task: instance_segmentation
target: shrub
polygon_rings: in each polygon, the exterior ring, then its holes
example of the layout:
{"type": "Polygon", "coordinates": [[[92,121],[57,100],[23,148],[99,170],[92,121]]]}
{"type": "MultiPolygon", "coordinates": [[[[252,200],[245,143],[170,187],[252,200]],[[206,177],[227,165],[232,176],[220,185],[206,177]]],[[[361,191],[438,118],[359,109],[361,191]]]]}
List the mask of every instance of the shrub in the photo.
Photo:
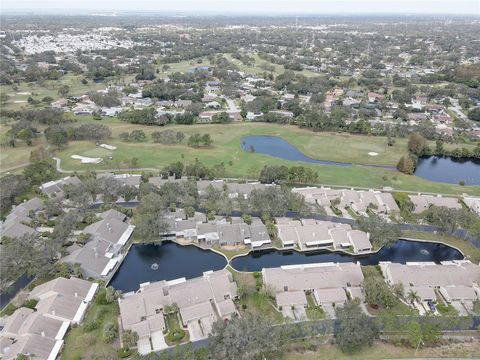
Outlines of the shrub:
{"type": "Polygon", "coordinates": [[[119,349],[117,353],[120,358],[127,358],[131,356],[132,352],[132,350],[130,348],[126,347],[119,349]]]}
{"type": "Polygon", "coordinates": [[[106,298],[106,291],[105,289],[101,289],[98,294],[95,301],[96,301],[96,304],[101,305],[108,305],[108,302],[106,298]]]}
{"type": "Polygon", "coordinates": [[[17,308],[11,303],[10,303],[2,310],[1,315],[7,315],[9,316],[13,314],[17,308]]]}
{"type": "Polygon", "coordinates": [[[103,336],[106,342],[109,343],[113,342],[114,341],[118,334],[118,329],[117,324],[113,322],[108,322],[110,323],[106,323],[103,329],[103,336]]]}
{"type": "Polygon", "coordinates": [[[95,320],[85,323],[85,325],[83,327],[84,332],[90,332],[94,330],[98,329],[99,325],[99,322],[95,320]]]}
{"type": "Polygon", "coordinates": [[[25,302],[23,305],[25,307],[33,310],[37,304],[38,302],[38,300],[34,299],[30,299],[26,301],[25,302]]]}
{"type": "Polygon", "coordinates": [[[178,329],[174,329],[167,334],[167,338],[169,342],[178,342],[182,340],[185,336],[185,331],[182,329],[176,328],[178,329]]]}

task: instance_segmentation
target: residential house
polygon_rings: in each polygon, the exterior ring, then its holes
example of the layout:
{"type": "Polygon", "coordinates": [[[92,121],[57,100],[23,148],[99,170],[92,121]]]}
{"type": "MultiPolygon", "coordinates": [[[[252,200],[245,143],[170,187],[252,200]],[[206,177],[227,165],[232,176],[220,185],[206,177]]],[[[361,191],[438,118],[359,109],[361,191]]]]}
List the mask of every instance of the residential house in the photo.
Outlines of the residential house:
{"type": "Polygon", "coordinates": [[[139,335],[138,350],[142,354],[167,348],[164,338],[164,331],[168,330],[163,316],[169,305],[176,304],[180,315],[183,327],[188,330],[191,342],[207,337],[211,330],[214,322],[220,319],[227,321],[237,312],[233,302],[237,297],[237,287],[230,272],[226,270],[205,272],[201,277],[188,280],[184,278],[174,280],[143,284],[137,293],[126,293],[119,301],[122,329],[135,331],[139,335]]]}
{"type": "Polygon", "coordinates": [[[80,268],[84,277],[89,277],[102,279],[106,279],[113,274],[112,270],[120,263],[124,256],[122,252],[135,227],[125,222],[126,218],[122,214],[115,210],[110,210],[99,215],[103,219],[86,227],[82,232],[91,235],[91,240],[81,247],[77,246],[71,249],[70,254],[60,260],[70,264],[80,264],[80,268]]]}
{"type": "Polygon", "coordinates": [[[406,294],[413,292],[419,296],[421,301],[435,301],[440,297],[447,303],[452,304],[463,316],[473,309],[473,303],[476,299],[480,299],[480,266],[474,264],[467,260],[455,260],[453,261],[445,261],[440,264],[436,264],[431,262],[416,262],[404,264],[385,262],[380,262],[380,268],[385,278],[386,282],[392,286],[399,283],[403,285],[406,294]]]}
{"type": "Polygon", "coordinates": [[[418,195],[409,195],[409,197],[414,206],[413,213],[420,213],[427,209],[431,206],[446,207],[452,209],[461,209],[462,207],[457,198],[449,197],[444,197],[440,195],[435,196],[431,195],[426,195],[420,194],[418,195]]]}
{"type": "Polygon", "coordinates": [[[0,332],[0,357],[5,360],[18,359],[17,355],[33,355],[35,359],[55,360],[63,347],[65,335],[70,325],[81,323],[88,305],[92,301],[99,284],[72,277],[70,279],[62,278],[57,278],[34,288],[27,297],[38,301],[34,310],[22,306],[6,319],[5,324],[0,332]]]}
{"type": "Polygon", "coordinates": [[[81,184],[81,180],[76,176],[68,176],[61,179],[45,183],[40,186],[40,190],[46,195],[51,198],[63,199],[64,195],[63,188],[67,185],[77,185],[81,184]]]}
{"type": "Polygon", "coordinates": [[[6,217],[5,221],[0,223],[0,236],[3,237],[18,238],[28,234],[35,234],[36,230],[30,225],[37,212],[43,209],[43,202],[39,197],[35,197],[16,206],[11,210],[10,214],[6,217]]]}
{"type": "Polygon", "coordinates": [[[336,250],[350,249],[357,254],[364,253],[372,251],[372,245],[369,239],[369,234],[359,230],[352,230],[351,226],[347,224],[328,222],[330,221],[319,221],[312,219],[304,219],[300,221],[293,221],[283,218],[276,218],[277,237],[282,241],[283,246],[287,248],[297,246],[301,250],[309,250],[321,248],[330,247],[336,250]]]}
{"type": "Polygon", "coordinates": [[[282,311],[285,316],[284,307],[292,307],[294,315],[302,312],[302,307],[305,307],[304,295],[313,295],[316,304],[321,306],[330,316],[334,316],[333,306],[341,306],[347,299],[346,290],[353,289],[354,293],[358,293],[364,279],[360,264],[356,263],[323,263],[319,264],[310,264],[282,266],[277,268],[264,268],[262,271],[264,286],[275,294],[277,306],[282,306],[282,311]]]}

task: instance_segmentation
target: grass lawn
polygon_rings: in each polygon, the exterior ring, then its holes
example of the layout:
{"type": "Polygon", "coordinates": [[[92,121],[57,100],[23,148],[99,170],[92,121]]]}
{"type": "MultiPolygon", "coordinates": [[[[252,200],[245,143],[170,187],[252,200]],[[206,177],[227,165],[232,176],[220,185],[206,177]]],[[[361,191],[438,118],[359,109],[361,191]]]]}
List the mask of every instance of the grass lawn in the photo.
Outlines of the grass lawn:
{"type": "Polygon", "coordinates": [[[165,77],[176,72],[185,73],[197,67],[210,66],[209,61],[205,58],[197,58],[193,59],[187,60],[175,63],[159,64],[157,67],[160,71],[159,77],[161,78],[165,77]],[[169,69],[163,72],[163,66],[169,65],[169,69]],[[202,62],[197,62],[202,59],[202,62]]]}
{"type": "Polygon", "coordinates": [[[266,317],[278,323],[282,323],[284,320],[282,314],[278,311],[275,308],[272,301],[266,293],[261,288],[258,292],[256,288],[257,282],[252,273],[240,273],[228,268],[231,271],[240,291],[241,297],[237,307],[240,312],[249,312],[257,315],[266,317]]]}
{"type": "Polygon", "coordinates": [[[325,318],[325,314],[323,310],[320,306],[316,305],[312,294],[311,293],[306,295],[307,299],[308,305],[306,312],[308,319],[312,320],[316,320],[325,318]]]}
{"type": "Polygon", "coordinates": [[[117,350],[111,343],[105,342],[103,335],[103,329],[106,323],[117,323],[118,313],[118,304],[114,301],[112,304],[104,305],[99,305],[95,303],[88,310],[86,318],[82,326],[72,328],[68,333],[65,340],[65,345],[61,356],[62,360],[93,359],[93,358],[102,359],[118,359],[117,350]],[[90,324],[96,320],[98,323],[97,327],[90,331],[86,331],[86,325],[90,324]]]}
{"type": "Polygon", "coordinates": [[[188,332],[187,332],[181,328],[177,313],[174,313],[166,315],[166,322],[168,333],[165,339],[168,345],[173,345],[178,344],[187,340],[188,340],[188,332]]]}
{"type": "MultiPolygon", "coordinates": [[[[255,53],[249,53],[248,55],[254,58],[255,63],[250,66],[244,64],[239,60],[234,58],[229,54],[224,54],[224,57],[239,68],[239,70],[250,74],[262,75],[266,72],[269,73],[262,67],[265,65],[274,66],[274,71],[272,72],[276,75],[279,75],[285,72],[285,69],[283,65],[275,64],[266,60],[262,59],[255,53]]],[[[318,73],[308,70],[303,70],[301,71],[293,71],[297,74],[300,74],[309,77],[319,76],[323,74],[318,73]]]]}
{"type": "Polygon", "coordinates": [[[375,342],[373,346],[351,354],[343,353],[338,347],[329,344],[319,346],[316,351],[288,352],[284,359],[287,360],[344,360],[348,359],[363,360],[383,359],[418,358],[476,358],[480,357],[480,349],[477,342],[465,342],[437,345],[434,347],[421,348],[417,350],[401,346],[395,346],[391,344],[382,342],[375,342]]]}
{"type": "Polygon", "coordinates": [[[80,82],[85,77],[81,75],[67,74],[56,80],[47,80],[40,85],[37,83],[31,83],[23,82],[19,84],[9,85],[4,85],[0,86],[0,92],[5,93],[10,96],[8,102],[4,105],[5,109],[12,110],[20,110],[22,107],[29,108],[33,107],[26,102],[30,96],[36,100],[41,100],[47,96],[52,97],[55,101],[61,97],[58,93],[58,89],[62,86],[65,85],[69,86],[70,90],[68,94],[70,96],[79,96],[91,91],[95,91],[106,87],[109,80],[102,82],[96,83],[91,80],[88,80],[88,84],[85,85],[80,82]]]}
{"type": "Polygon", "coordinates": [[[444,316],[458,316],[458,311],[450,304],[446,305],[441,303],[438,303],[436,306],[438,312],[444,316]]]}
{"type": "MultiPolygon", "coordinates": [[[[317,133],[291,126],[259,123],[201,124],[190,126],[147,127],[120,122],[114,119],[102,120],[112,128],[112,138],[105,142],[117,146],[117,150],[110,152],[95,148],[94,142],[88,141],[71,142],[67,148],[57,153],[62,160],[62,168],[68,170],[120,170],[130,168],[132,158],[139,159],[135,168],[160,169],[171,162],[180,161],[188,164],[198,160],[209,166],[223,162],[226,168],[227,176],[251,179],[256,178],[264,165],[283,165],[292,166],[300,163],[255,153],[244,152],[241,148],[241,138],[250,135],[275,135],[286,139],[309,156],[319,159],[376,165],[394,165],[406,147],[405,140],[400,140],[392,147],[386,147],[386,138],[355,135],[327,133],[317,133]],[[142,128],[147,134],[167,129],[175,131],[183,131],[187,136],[193,133],[210,133],[213,140],[213,146],[209,148],[194,149],[183,144],[169,146],[154,143],[150,140],[142,143],[124,143],[117,137],[120,133],[142,128]],[[113,156],[113,161],[106,158],[99,164],[80,164],[79,160],[70,159],[73,154],[88,156],[113,156]],[[367,153],[372,150],[380,154],[371,158],[367,153]]],[[[387,186],[400,190],[420,191],[453,194],[467,193],[480,196],[480,186],[463,186],[431,182],[415,176],[411,176],[384,169],[361,166],[346,166],[321,165],[301,163],[318,171],[320,184],[381,188],[387,186]]]]}
{"type": "Polygon", "coordinates": [[[248,253],[250,249],[246,247],[241,249],[233,250],[227,250],[219,246],[213,246],[213,249],[225,255],[229,260],[233,258],[234,256],[247,254],[248,253]]]}
{"type": "Polygon", "coordinates": [[[406,231],[402,233],[404,237],[416,239],[436,241],[443,242],[449,245],[453,246],[457,248],[464,254],[466,258],[474,263],[480,263],[480,250],[467,241],[459,238],[443,234],[436,234],[424,232],[406,231]]]}

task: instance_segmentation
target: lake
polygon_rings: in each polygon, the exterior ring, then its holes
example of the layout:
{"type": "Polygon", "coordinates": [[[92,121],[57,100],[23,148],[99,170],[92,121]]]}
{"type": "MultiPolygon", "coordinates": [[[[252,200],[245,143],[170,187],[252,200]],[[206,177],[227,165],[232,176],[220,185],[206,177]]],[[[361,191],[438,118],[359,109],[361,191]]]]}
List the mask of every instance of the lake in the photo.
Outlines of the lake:
{"type": "Polygon", "coordinates": [[[172,242],[165,242],[161,245],[147,244],[139,244],[133,245],[109,285],[124,292],[137,291],[140,283],[176,279],[184,277],[188,279],[200,276],[206,271],[223,269],[227,264],[226,259],[221,255],[209,250],[203,250],[195,246],[182,246],[172,242]],[[159,267],[154,267],[155,263],[159,267]]]}
{"type": "Polygon", "coordinates": [[[480,160],[478,159],[430,156],[428,157],[421,157],[418,161],[415,175],[432,181],[457,184],[461,181],[464,181],[465,185],[480,185],[480,160]]]}
{"type": "Polygon", "coordinates": [[[399,240],[391,247],[387,248],[383,248],[378,252],[374,254],[359,256],[348,255],[343,253],[321,250],[314,252],[303,253],[291,250],[287,251],[271,250],[267,250],[252,252],[248,255],[235,258],[231,262],[231,266],[239,271],[246,271],[253,272],[260,271],[266,267],[278,267],[286,265],[317,263],[334,262],[347,262],[358,261],[362,265],[376,265],[381,261],[389,261],[397,263],[416,262],[438,262],[449,260],[459,260],[464,258],[461,252],[449,246],[437,243],[403,240],[399,240]]]}

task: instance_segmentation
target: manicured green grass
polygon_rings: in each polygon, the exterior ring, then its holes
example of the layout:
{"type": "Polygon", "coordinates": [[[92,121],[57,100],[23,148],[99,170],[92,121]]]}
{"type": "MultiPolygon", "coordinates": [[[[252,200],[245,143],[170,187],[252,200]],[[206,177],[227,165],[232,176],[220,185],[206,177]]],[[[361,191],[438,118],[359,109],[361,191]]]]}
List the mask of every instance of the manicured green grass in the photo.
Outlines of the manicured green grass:
{"type": "Polygon", "coordinates": [[[69,170],[98,170],[130,168],[131,159],[135,157],[138,161],[137,168],[160,169],[172,162],[180,161],[186,164],[192,163],[197,159],[209,167],[224,162],[227,176],[248,179],[256,179],[264,165],[302,165],[310,167],[318,172],[320,184],[374,188],[391,187],[395,189],[453,194],[468,193],[474,195],[480,195],[480,186],[463,186],[452,184],[438,183],[380,168],[374,168],[357,165],[348,167],[331,165],[321,165],[289,161],[261,154],[244,152],[241,148],[241,138],[250,135],[273,135],[282,137],[296,146],[307,155],[319,159],[378,165],[394,165],[407,145],[404,140],[400,140],[392,147],[387,147],[385,138],[333,133],[317,133],[291,126],[259,123],[203,124],[188,126],[149,127],[129,124],[113,119],[104,120],[112,129],[112,138],[104,142],[118,147],[112,153],[113,161],[106,158],[99,164],[82,164],[77,160],[71,159],[71,155],[90,155],[95,147],[94,142],[84,141],[71,142],[66,149],[58,152],[58,156],[62,159],[62,168],[69,170]],[[168,146],[154,143],[150,140],[143,143],[124,143],[118,137],[119,133],[140,129],[149,134],[155,131],[167,130],[182,131],[188,136],[194,133],[209,133],[214,141],[212,147],[208,148],[195,149],[182,144],[168,146]],[[367,156],[370,149],[380,154],[375,157],[367,156]]]}
{"type": "Polygon", "coordinates": [[[465,255],[465,258],[476,264],[480,263],[480,249],[474,246],[469,242],[465,240],[455,237],[443,234],[436,234],[424,232],[405,231],[402,233],[404,237],[416,239],[436,241],[442,242],[457,248],[465,255]]]}
{"type": "Polygon", "coordinates": [[[308,305],[306,312],[308,319],[312,320],[316,320],[325,318],[325,314],[323,310],[320,306],[316,305],[312,294],[311,293],[306,295],[307,299],[308,305]]]}
{"type": "Polygon", "coordinates": [[[436,307],[439,313],[445,316],[458,316],[458,311],[451,305],[445,305],[441,303],[440,303],[436,305],[436,307]]]}
{"type": "Polygon", "coordinates": [[[118,304],[115,302],[107,305],[101,305],[94,303],[89,310],[82,326],[76,327],[70,330],[67,335],[65,341],[65,345],[61,357],[64,360],[91,359],[95,358],[102,359],[118,359],[117,349],[109,343],[105,342],[103,335],[103,327],[108,323],[117,323],[118,313],[118,304]],[[98,321],[97,327],[90,331],[86,331],[86,325],[91,324],[94,320],[98,321]]]}
{"type": "Polygon", "coordinates": [[[166,315],[166,321],[168,332],[167,337],[166,335],[166,340],[169,345],[173,345],[178,344],[184,341],[184,339],[189,336],[186,331],[181,328],[178,317],[178,313],[174,313],[166,315]]]}

